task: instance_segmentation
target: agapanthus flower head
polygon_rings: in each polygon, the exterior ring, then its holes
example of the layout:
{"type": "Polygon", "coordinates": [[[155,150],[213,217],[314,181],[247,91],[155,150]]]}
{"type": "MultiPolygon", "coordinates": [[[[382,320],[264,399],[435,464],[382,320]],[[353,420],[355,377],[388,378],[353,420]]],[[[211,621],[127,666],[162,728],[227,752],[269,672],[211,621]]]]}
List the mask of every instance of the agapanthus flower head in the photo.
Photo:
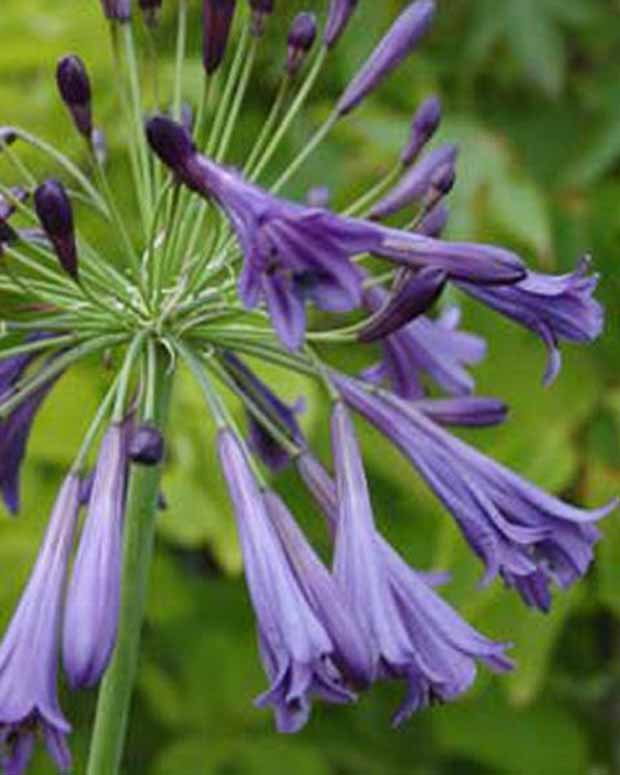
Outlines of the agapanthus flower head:
{"type": "MultiPolygon", "coordinates": [[[[77,54],[62,59],[57,69],[58,87],[78,129],[89,140],[78,163],[25,128],[0,127],[0,152],[23,179],[0,193],[0,244],[6,300],[0,344],[0,489],[10,511],[19,507],[19,476],[30,431],[41,402],[58,379],[83,358],[99,359],[106,388],[60,493],[35,570],[0,649],[0,743],[7,772],[22,772],[41,733],[59,768],[68,766],[67,723],[58,705],[55,686],[59,647],[70,687],[94,686],[109,671],[97,720],[91,765],[102,746],[120,760],[128,706],[128,678],[136,664],[157,509],[166,507],[159,478],[176,435],[166,427],[179,363],[195,376],[216,426],[219,457],[234,508],[248,589],[256,615],[259,650],[270,685],[257,704],[274,708],[277,729],[293,733],[307,723],[314,698],[346,704],[381,679],[404,681],[407,694],[394,720],[398,723],[435,700],[455,700],[472,685],[479,662],[500,673],[510,668],[505,646],[473,630],[434,590],[447,575],[411,569],[378,531],[373,510],[372,480],[368,479],[350,411],[360,414],[404,454],[455,519],[467,543],[485,565],[484,581],[498,576],[531,606],[547,611],[554,588],[565,589],[587,573],[599,535],[597,524],[616,504],[588,511],[548,495],[453,435],[452,427],[480,428],[506,421],[508,407],[499,399],[475,396],[470,369],[486,355],[486,342],[460,327],[460,311],[444,304],[455,288],[540,335],[551,352],[546,381],[558,375],[560,341],[590,343],[603,329],[603,311],[594,297],[597,278],[586,261],[572,273],[555,277],[531,271],[519,255],[505,247],[443,238],[449,215],[445,200],[455,181],[457,146],[451,141],[427,150],[442,117],[440,99],[431,96],[416,109],[404,150],[383,177],[341,210],[338,182],[300,181],[307,200],[290,200],[285,188],[323,141],[417,48],[437,12],[434,0],[409,3],[356,73],[327,117],[292,158],[278,159],[291,126],[305,127],[298,117],[358,6],[357,0],[330,0],[322,44],[315,48],[316,20],[311,12],[282,20],[289,33],[278,49],[280,61],[255,76],[274,0],[203,0],[202,96],[192,109],[184,80],[186,50],[192,45],[190,3],[172,3],[178,24],[175,68],[161,68],[156,34],[148,30],[149,53],[141,56],[128,0],[101,0],[119,63],[119,115],[97,117],[101,127],[92,128],[90,80],[77,54]],[[264,363],[316,382],[330,411],[333,478],[315,457],[298,421],[304,398],[291,406],[280,392],[280,376],[265,378],[264,363]],[[293,461],[326,519],[332,548],[322,561],[276,490],[275,475],[293,461]],[[272,94],[263,79],[270,71],[280,78],[263,125],[245,150],[240,141],[254,125],[242,117],[247,93],[272,94]],[[122,148],[107,157],[106,135],[126,143],[130,185],[117,192],[111,168],[122,148]],[[48,180],[20,156],[29,145],[57,171],[48,180]],[[67,570],[78,508],[87,510],[69,580],[67,570]],[[230,402],[243,407],[246,423],[238,426],[230,402]],[[369,364],[380,360],[353,377],[349,363],[369,364]],[[288,43],[285,71],[280,56],[288,43]],[[347,348],[361,355],[349,362],[347,348]]],[[[157,21],[161,0],[138,0],[147,25],[157,21]]],[[[88,770],[108,771],[99,761],[88,770]]]]}

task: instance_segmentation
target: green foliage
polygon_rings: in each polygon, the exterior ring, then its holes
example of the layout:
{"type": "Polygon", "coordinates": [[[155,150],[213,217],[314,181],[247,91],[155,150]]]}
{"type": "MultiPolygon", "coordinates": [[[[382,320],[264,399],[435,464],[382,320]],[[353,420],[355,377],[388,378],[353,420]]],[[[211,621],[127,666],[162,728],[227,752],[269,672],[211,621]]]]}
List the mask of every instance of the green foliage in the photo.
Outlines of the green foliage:
{"type": "MultiPolygon", "coordinates": [[[[513,642],[518,669],[510,678],[482,678],[462,703],[422,713],[398,734],[389,730],[389,717],[399,699],[396,687],[381,688],[352,708],[319,708],[307,731],[293,739],[275,737],[269,715],[252,707],[252,698],[264,688],[249,605],[240,577],[241,564],[232,518],[216,462],[212,426],[192,382],[183,375],[176,386],[169,465],[163,484],[170,508],[161,514],[139,682],[126,772],[157,775],[252,775],[279,772],[319,775],[583,774],[617,772],[617,710],[620,694],[620,519],[607,520],[596,567],[581,588],[558,598],[548,618],[529,611],[498,583],[479,591],[480,568],[446,515],[402,459],[371,431],[360,427],[376,509],[383,530],[409,560],[421,567],[447,567],[454,575],[444,594],[482,631],[513,642]]],[[[337,204],[364,190],[401,147],[416,102],[433,89],[441,93],[448,114],[440,139],[461,143],[460,178],[452,199],[451,237],[505,241],[544,269],[568,271],[580,254],[591,250],[603,274],[600,295],[609,308],[609,325],[601,342],[589,350],[567,348],[564,370],[552,390],[540,387],[545,355],[540,341],[466,301],[465,324],[489,338],[489,359],[477,372],[480,393],[505,397],[513,411],[504,428],[465,434],[468,441],[551,490],[592,506],[620,493],[620,385],[618,381],[618,306],[620,102],[620,62],[610,54],[617,45],[617,4],[609,0],[457,0],[440,4],[440,23],[428,46],[372,100],[338,129],[289,190],[300,197],[314,183],[330,184],[337,204]]],[[[120,138],[116,135],[114,75],[97,0],[86,3],[4,0],[0,33],[0,123],[24,123],[79,156],[80,147],[52,88],[53,63],[67,49],[82,53],[94,74],[97,114],[110,136],[114,164],[120,138]]],[[[24,516],[0,521],[0,564],[5,582],[0,589],[0,622],[5,625],[32,563],[61,474],[72,458],[102,390],[93,365],[66,377],[38,419],[24,476],[24,516]]],[[[338,48],[309,112],[295,125],[288,151],[302,144],[381,30],[404,3],[363,3],[347,39],[338,48]]],[[[270,31],[234,153],[240,157],[260,124],[283,58],[283,21],[270,31]]],[[[315,388],[271,368],[262,373],[292,401],[304,392],[309,398],[303,425],[323,455],[328,455],[327,419],[315,388]]],[[[76,773],[83,772],[95,697],[90,694],[66,697],[65,706],[75,725],[76,773]]],[[[300,493],[295,474],[284,475],[281,490],[312,536],[325,543],[315,510],[300,493]]],[[[161,38],[170,53],[174,31],[170,2],[161,38]]],[[[341,365],[356,369],[355,353],[341,349],[341,365]]],[[[199,93],[199,64],[192,64],[194,99],[199,93]]],[[[47,759],[39,754],[34,772],[49,773],[47,759]]]]}

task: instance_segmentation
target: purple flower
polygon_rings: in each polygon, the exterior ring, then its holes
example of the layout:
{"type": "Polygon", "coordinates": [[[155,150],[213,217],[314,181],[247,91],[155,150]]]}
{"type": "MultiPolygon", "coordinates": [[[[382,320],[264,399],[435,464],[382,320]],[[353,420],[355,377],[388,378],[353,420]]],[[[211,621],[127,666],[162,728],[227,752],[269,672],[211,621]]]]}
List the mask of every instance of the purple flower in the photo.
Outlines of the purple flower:
{"type": "Polygon", "coordinates": [[[466,539],[486,565],[485,584],[500,573],[507,585],[516,587],[526,603],[547,612],[551,603],[550,587],[553,581],[561,588],[567,588],[585,574],[593,558],[593,546],[600,536],[593,523],[610,513],[617,505],[615,501],[597,510],[586,511],[565,503],[546,493],[437,426],[413,405],[391,394],[369,395],[365,387],[349,378],[334,376],[335,380],[347,403],[374,425],[409,459],[456,520],[466,539]]]}
{"type": "Polygon", "coordinates": [[[436,238],[440,237],[446,226],[449,218],[449,211],[443,202],[440,202],[428,211],[416,229],[416,232],[425,236],[436,238]]]}
{"type": "MultiPolygon", "coordinates": [[[[288,433],[292,441],[303,447],[305,443],[302,432],[297,422],[296,416],[303,408],[303,400],[292,407],[285,404],[237,356],[228,350],[223,357],[224,366],[241,391],[281,428],[288,433]]],[[[248,410],[247,415],[252,449],[272,471],[279,472],[290,463],[290,455],[273,436],[265,425],[261,423],[248,410]]]]}
{"type": "Polygon", "coordinates": [[[128,21],[131,17],[131,0],[101,0],[104,14],[109,19],[124,22],[128,21]]]}
{"type": "Polygon", "coordinates": [[[402,151],[400,160],[403,166],[408,166],[416,160],[422,149],[435,133],[438,128],[441,121],[442,111],[440,100],[436,96],[432,96],[424,101],[415,114],[412,123],[410,135],[407,143],[402,151]]]}
{"type": "Polygon", "coordinates": [[[366,326],[360,330],[358,336],[361,341],[366,343],[382,339],[406,326],[428,309],[440,296],[446,281],[446,274],[442,270],[431,267],[426,267],[416,274],[406,272],[398,287],[392,293],[374,316],[370,318],[366,326]]]}
{"type": "Polygon", "coordinates": [[[351,82],[339,100],[336,109],[339,115],[345,115],[358,106],[369,93],[378,87],[383,80],[413,51],[428,29],[434,17],[436,7],[433,0],[418,0],[409,5],[401,14],[381,41],[358,73],[351,82]]]}
{"type": "Polygon", "coordinates": [[[294,732],[301,728],[309,717],[311,696],[315,695],[331,702],[349,702],[355,698],[344,682],[337,665],[345,665],[350,675],[365,674],[364,656],[356,638],[355,628],[328,574],[324,573],[318,560],[297,532],[291,528],[292,520],[279,500],[272,495],[263,496],[258,487],[241,446],[232,432],[224,429],[219,436],[219,456],[235,512],[245,566],[246,580],[256,615],[262,659],[272,687],[256,701],[259,706],[270,705],[274,707],[278,729],[283,732],[294,732]]]}
{"type": "Polygon", "coordinates": [[[548,352],[548,361],[544,381],[547,386],[557,377],[561,367],[561,356],[558,346],[560,340],[580,343],[591,342],[601,334],[604,321],[603,308],[592,296],[598,284],[598,274],[590,275],[591,261],[584,257],[573,273],[558,276],[546,275],[530,271],[523,280],[511,287],[483,289],[467,284],[460,285],[470,295],[538,334],[546,345],[548,352]]]}
{"type": "Polygon", "coordinates": [[[329,13],[324,32],[324,40],[325,44],[328,48],[332,48],[337,42],[343,33],[346,26],[351,16],[357,7],[359,0],[330,0],[329,13]]]}
{"type": "Polygon", "coordinates": [[[72,206],[63,184],[55,180],[48,180],[36,189],[34,197],[36,212],[42,227],[53,245],[61,265],[66,272],[77,281],[79,275],[77,250],[75,240],[72,206]]]}
{"type": "Polygon", "coordinates": [[[65,580],[79,505],[79,478],[71,473],[65,480],[56,501],[42,546],[32,573],[0,647],[0,747],[5,750],[0,757],[6,773],[22,773],[27,766],[38,730],[42,734],[49,752],[60,770],[65,771],[71,767],[70,756],[65,739],[71,728],[60,708],[57,695],[57,679],[60,621],[65,580]]]}
{"type": "Polygon", "coordinates": [[[91,88],[89,78],[83,62],[80,58],[74,55],[62,57],[58,64],[56,74],[58,88],[63,101],[68,108],[78,131],[89,141],[93,128],[92,123],[91,100],[91,88]]]}
{"type": "Polygon", "coordinates": [[[210,75],[217,70],[224,57],[236,6],[236,0],[203,0],[203,61],[206,72],[210,75]]]}
{"type": "Polygon", "coordinates": [[[125,491],[127,472],[127,427],[115,423],[110,426],[102,441],[89,500],[89,508],[82,532],[67,593],[66,611],[63,626],[63,662],[71,687],[92,687],[99,681],[109,662],[116,639],[120,601],[122,550],[122,533],[125,504],[125,491]]]}
{"type": "Polygon", "coordinates": [[[453,169],[458,153],[457,145],[448,144],[431,151],[410,169],[406,173],[398,185],[394,188],[376,204],[373,207],[370,213],[370,217],[378,220],[389,216],[408,206],[417,199],[421,199],[431,188],[434,175],[447,166],[453,169]]]}
{"type": "Polygon", "coordinates": [[[305,57],[312,47],[316,38],[317,29],[316,18],[315,14],[303,12],[298,14],[294,19],[289,30],[288,41],[288,51],[286,68],[289,75],[294,76],[298,71],[303,63],[305,57]]]}
{"type": "MultiPolygon", "coordinates": [[[[366,380],[375,384],[387,383],[396,394],[404,398],[414,399],[422,397],[425,393],[423,379],[425,375],[429,377],[449,394],[460,396],[472,393],[475,383],[464,367],[479,363],[486,355],[486,344],[480,337],[458,330],[460,315],[458,308],[452,307],[443,312],[439,318],[432,320],[422,315],[405,327],[382,339],[383,359],[376,365],[364,371],[363,375],[366,380]]],[[[372,288],[365,292],[365,302],[372,311],[377,312],[385,302],[386,292],[379,288],[372,288]]]]}

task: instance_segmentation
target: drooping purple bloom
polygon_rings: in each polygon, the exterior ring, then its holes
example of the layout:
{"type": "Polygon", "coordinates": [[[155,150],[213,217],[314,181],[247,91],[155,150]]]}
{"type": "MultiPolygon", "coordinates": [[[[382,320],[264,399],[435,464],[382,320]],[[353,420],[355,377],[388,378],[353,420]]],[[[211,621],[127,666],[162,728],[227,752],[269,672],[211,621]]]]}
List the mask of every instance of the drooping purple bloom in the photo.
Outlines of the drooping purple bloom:
{"type": "Polygon", "coordinates": [[[408,166],[414,162],[425,145],[433,136],[438,128],[441,121],[442,111],[440,100],[436,96],[432,96],[424,101],[415,113],[412,123],[410,135],[407,143],[403,149],[400,160],[403,166],[408,166]]]}
{"type": "Polygon", "coordinates": [[[273,705],[278,729],[283,732],[295,732],[305,724],[309,716],[311,697],[315,695],[331,702],[350,702],[354,696],[344,683],[336,664],[350,661],[349,652],[341,649],[341,644],[345,642],[354,648],[355,637],[342,629],[346,622],[345,608],[341,606],[336,595],[329,599],[322,597],[330,578],[318,572],[318,565],[309,561],[310,549],[305,546],[302,555],[287,556],[287,548],[276,531],[272,519],[283,521],[282,504],[270,497],[266,502],[258,487],[239,442],[230,430],[220,432],[218,443],[220,460],[234,508],[244,560],[246,580],[256,615],[262,660],[272,687],[256,701],[259,706],[273,705]],[[304,573],[304,585],[298,581],[298,573],[304,573]],[[338,637],[329,631],[338,626],[338,637]]]}
{"type": "Polygon", "coordinates": [[[456,520],[469,544],[486,566],[485,583],[500,574],[507,584],[516,588],[526,603],[546,611],[550,608],[552,582],[565,589],[585,574],[592,560],[594,546],[601,534],[593,524],[611,512],[617,505],[615,501],[599,509],[587,511],[565,503],[546,493],[450,434],[429,419],[413,405],[391,394],[369,395],[365,387],[351,379],[337,375],[334,379],[347,403],[374,425],[409,459],[456,520]]]}
{"type": "Polygon", "coordinates": [[[57,498],[35,566],[0,647],[0,759],[7,773],[22,773],[27,766],[38,731],[42,734],[49,752],[60,771],[64,772],[71,767],[70,755],[65,739],[71,728],[60,707],[57,694],[57,680],[60,624],[64,586],[79,506],[79,478],[71,473],[65,480],[57,498]]]}
{"type": "Polygon", "coordinates": [[[52,243],[62,267],[71,277],[77,280],[79,276],[77,251],[75,239],[72,205],[63,184],[55,180],[48,180],[37,188],[34,195],[35,207],[39,220],[46,234],[52,243]]]}
{"type": "Polygon", "coordinates": [[[197,153],[190,136],[182,127],[162,115],[147,122],[147,133],[150,144],[160,157],[187,186],[208,198],[214,198],[226,213],[235,231],[245,258],[239,282],[239,292],[246,306],[253,307],[262,299],[267,302],[275,328],[284,344],[291,349],[296,349],[303,339],[305,327],[305,303],[309,299],[322,310],[345,313],[361,304],[361,273],[350,260],[352,256],[369,252],[413,269],[433,266],[444,271],[450,278],[485,283],[511,283],[523,278],[525,271],[519,258],[511,252],[492,246],[445,242],[358,219],[343,217],[327,210],[299,205],[275,196],[246,181],[233,170],[223,168],[197,153]]]}
{"type": "MultiPolygon", "coordinates": [[[[404,398],[417,399],[425,395],[424,376],[428,377],[449,394],[459,396],[470,394],[474,388],[474,380],[464,367],[474,365],[483,360],[486,353],[486,344],[483,339],[470,333],[458,330],[460,315],[458,308],[452,306],[434,320],[422,315],[411,323],[382,340],[383,360],[363,372],[364,379],[376,384],[387,383],[396,394],[404,398]]],[[[378,287],[365,291],[364,300],[373,313],[379,310],[385,302],[386,292],[378,287]]]]}
{"type": "Polygon", "coordinates": [[[428,310],[441,294],[447,278],[442,270],[431,267],[426,267],[416,274],[407,272],[397,287],[374,316],[370,318],[366,326],[360,330],[358,337],[361,342],[372,342],[386,337],[409,324],[413,320],[428,310]]]}
{"type": "Polygon", "coordinates": [[[336,109],[339,115],[345,115],[358,106],[369,93],[377,88],[387,77],[415,48],[428,29],[434,17],[436,8],[434,0],[416,0],[403,11],[380,42],[364,65],[351,82],[337,103],[336,109]]]}
{"type": "Polygon", "coordinates": [[[124,516],[127,467],[127,427],[114,422],[108,429],[102,441],[89,500],[89,509],[84,524],[68,588],[63,630],[63,665],[72,687],[92,687],[99,681],[109,662],[116,640],[120,600],[122,549],[122,533],[124,516]]]}
{"type": "Polygon", "coordinates": [[[294,76],[299,70],[307,54],[311,49],[316,38],[317,30],[316,16],[312,13],[302,12],[295,17],[291,25],[288,36],[288,50],[286,68],[289,76],[294,76]]]}
{"type": "Polygon", "coordinates": [[[561,356],[558,346],[561,340],[578,343],[592,342],[602,333],[604,319],[603,307],[592,297],[599,279],[597,274],[590,274],[591,264],[589,258],[583,258],[573,273],[556,276],[531,272],[520,282],[509,288],[480,289],[469,284],[462,284],[463,290],[485,304],[538,334],[546,345],[548,352],[548,361],[544,381],[547,386],[557,377],[561,367],[561,356]]]}
{"type": "Polygon", "coordinates": [[[336,476],[336,497],[326,482],[320,487],[325,505],[331,501],[331,521],[336,513],[334,575],[337,584],[343,589],[350,607],[357,615],[368,638],[375,648],[376,677],[406,680],[408,687],[407,695],[394,720],[396,725],[435,699],[446,701],[457,697],[469,688],[475,678],[477,658],[498,672],[510,669],[512,665],[504,655],[505,645],[492,642],[475,631],[435,594],[423,578],[410,568],[376,531],[361,459],[351,422],[343,406],[337,404],[332,419],[332,438],[336,476]]]}
{"type": "Polygon", "coordinates": [[[208,75],[214,73],[220,65],[224,57],[236,7],[236,0],[203,0],[203,64],[208,75]]]}
{"type": "MultiPolygon", "coordinates": [[[[297,422],[296,416],[303,408],[303,401],[291,407],[281,401],[275,393],[247,367],[245,363],[232,352],[227,351],[223,357],[224,366],[241,391],[270,418],[280,428],[289,435],[291,440],[301,447],[305,446],[303,434],[297,422]]],[[[279,472],[290,463],[290,455],[266,427],[248,410],[247,415],[251,445],[253,450],[272,471],[279,472]]]]}
{"type": "Polygon", "coordinates": [[[335,45],[342,35],[347,24],[351,16],[357,7],[359,0],[330,0],[329,12],[324,33],[324,41],[327,48],[331,48],[335,45]]]}
{"type": "Polygon", "coordinates": [[[57,65],[56,75],[58,88],[63,101],[69,110],[77,130],[89,141],[92,133],[91,87],[87,71],[83,62],[78,56],[70,55],[62,58],[57,65]]]}
{"type": "Polygon", "coordinates": [[[133,431],[129,442],[128,453],[129,458],[135,463],[151,466],[157,465],[161,463],[164,457],[165,449],[165,443],[164,438],[160,430],[152,425],[144,424],[139,426],[133,431]]]}
{"type": "Polygon", "coordinates": [[[388,217],[421,198],[430,190],[435,173],[448,165],[453,169],[458,153],[458,146],[451,144],[447,144],[436,149],[427,154],[406,173],[398,184],[371,209],[370,217],[377,220],[388,217]]]}
{"type": "Polygon", "coordinates": [[[131,17],[131,0],[101,0],[104,14],[108,19],[123,22],[129,21],[131,17]]]}

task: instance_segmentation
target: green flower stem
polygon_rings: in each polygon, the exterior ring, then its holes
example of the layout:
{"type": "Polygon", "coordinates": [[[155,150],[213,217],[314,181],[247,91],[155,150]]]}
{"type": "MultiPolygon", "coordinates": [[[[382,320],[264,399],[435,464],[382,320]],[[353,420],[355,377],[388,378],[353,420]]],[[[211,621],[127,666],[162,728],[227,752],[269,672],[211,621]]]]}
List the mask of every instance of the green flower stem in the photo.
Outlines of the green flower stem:
{"type": "Polygon", "coordinates": [[[182,87],[183,65],[186,53],[187,31],[187,19],[188,13],[187,0],[180,0],[178,8],[178,22],[175,69],[173,107],[174,120],[179,121],[181,117],[182,95],[182,87]]]}
{"type": "Polygon", "coordinates": [[[344,216],[352,216],[362,214],[365,209],[387,190],[398,178],[402,171],[402,165],[398,163],[381,179],[369,190],[363,195],[355,201],[346,209],[340,213],[344,216]]]}
{"type": "Polygon", "coordinates": [[[47,349],[59,348],[73,344],[80,339],[75,333],[62,336],[54,337],[31,342],[8,348],[0,349],[0,361],[12,357],[29,353],[38,353],[47,349]]]}
{"type": "Polygon", "coordinates": [[[258,45],[258,38],[254,38],[247,53],[244,67],[237,85],[235,96],[231,106],[215,158],[216,162],[221,162],[224,158],[228,150],[230,143],[250,80],[256,57],[258,45]]]}
{"type": "Polygon", "coordinates": [[[286,98],[291,81],[290,77],[285,75],[281,81],[269,115],[263,126],[261,131],[247,160],[244,167],[243,173],[246,178],[250,178],[253,173],[253,168],[261,153],[264,149],[275,128],[276,122],[286,98]]]}
{"type": "MultiPolygon", "coordinates": [[[[133,466],[131,471],[125,522],[121,603],[118,636],[112,660],[101,685],[86,775],[115,775],[119,774],[128,722],[132,693],[138,666],[140,641],[154,540],[155,521],[162,466],[133,466]]],[[[163,433],[166,426],[173,378],[167,367],[167,360],[163,352],[159,351],[155,371],[155,403],[151,420],[163,433]]]]}

